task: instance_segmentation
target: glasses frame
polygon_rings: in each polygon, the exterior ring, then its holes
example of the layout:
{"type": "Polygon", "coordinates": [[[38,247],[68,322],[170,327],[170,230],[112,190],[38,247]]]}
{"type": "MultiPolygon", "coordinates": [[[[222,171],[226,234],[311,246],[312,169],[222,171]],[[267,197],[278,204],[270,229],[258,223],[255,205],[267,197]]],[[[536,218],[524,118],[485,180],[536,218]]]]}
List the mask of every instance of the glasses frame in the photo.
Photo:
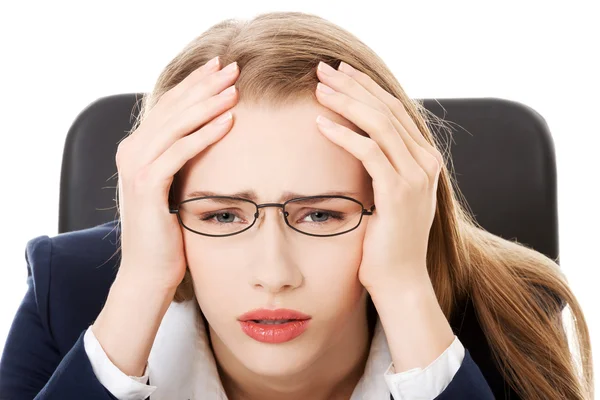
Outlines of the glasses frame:
{"type": "Polygon", "coordinates": [[[184,228],[194,233],[205,236],[216,237],[224,237],[236,235],[248,230],[255,224],[259,216],[259,212],[261,208],[270,207],[278,207],[282,209],[285,223],[293,230],[305,235],[319,237],[329,237],[344,234],[356,229],[361,223],[364,215],[373,215],[376,207],[373,204],[369,209],[365,209],[363,204],[359,201],[351,197],[338,195],[316,195],[303,197],[293,198],[283,203],[265,203],[259,204],[249,199],[230,196],[206,196],[187,199],[179,203],[177,208],[169,208],[170,214],[176,214],[179,222],[184,228]],[[338,198],[350,200],[360,205],[362,209],[359,221],[355,227],[345,231],[332,234],[322,235],[306,233],[295,228],[289,223],[288,218],[289,213],[285,210],[285,206],[290,203],[315,198],[338,198]],[[221,235],[217,235],[202,233],[194,230],[186,226],[183,222],[179,212],[182,204],[207,198],[221,198],[245,201],[253,204],[256,208],[254,215],[254,221],[249,226],[238,232],[221,235]]]}

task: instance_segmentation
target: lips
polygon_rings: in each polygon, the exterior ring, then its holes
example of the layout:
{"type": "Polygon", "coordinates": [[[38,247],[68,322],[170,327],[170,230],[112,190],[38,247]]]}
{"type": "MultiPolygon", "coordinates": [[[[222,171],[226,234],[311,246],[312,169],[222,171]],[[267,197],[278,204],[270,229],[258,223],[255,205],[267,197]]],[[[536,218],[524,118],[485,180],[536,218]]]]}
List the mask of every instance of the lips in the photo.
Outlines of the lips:
{"type": "Polygon", "coordinates": [[[259,321],[264,322],[275,321],[302,321],[307,320],[311,318],[310,316],[295,310],[287,309],[278,309],[274,310],[264,309],[258,309],[246,313],[239,317],[238,320],[243,322],[252,321],[254,322],[259,321]]]}
{"type": "Polygon", "coordinates": [[[261,309],[242,314],[238,319],[243,332],[251,338],[259,342],[274,344],[286,342],[291,340],[301,335],[308,327],[311,317],[307,315],[294,310],[284,309],[273,310],[261,309]]]}

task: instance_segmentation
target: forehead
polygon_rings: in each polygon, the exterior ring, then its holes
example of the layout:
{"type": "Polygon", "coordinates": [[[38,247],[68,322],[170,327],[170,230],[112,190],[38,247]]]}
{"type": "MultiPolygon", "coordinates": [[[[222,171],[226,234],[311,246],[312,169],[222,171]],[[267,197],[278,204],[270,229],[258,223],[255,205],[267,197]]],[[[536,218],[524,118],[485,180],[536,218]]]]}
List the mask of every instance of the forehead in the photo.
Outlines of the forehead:
{"type": "Polygon", "coordinates": [[[241,102],[231,109],[234,119],[232,129],[218,141],[186,163],[180,174],[182,178],[182,190],[208,190],[229,193],[245,190],[255,190],[262,201],[271,201],[284,191],[293,191],[310,195],[333,190],[351,190],[368,193],[370,179],[360,160],[328,139],[318,130],[315,120],[319,113],[357,132],[361,132],[355,125],[340,115],[312,100],[300,102],[281,108],[271,108],[258,105],[249,106],[241,102]]]}

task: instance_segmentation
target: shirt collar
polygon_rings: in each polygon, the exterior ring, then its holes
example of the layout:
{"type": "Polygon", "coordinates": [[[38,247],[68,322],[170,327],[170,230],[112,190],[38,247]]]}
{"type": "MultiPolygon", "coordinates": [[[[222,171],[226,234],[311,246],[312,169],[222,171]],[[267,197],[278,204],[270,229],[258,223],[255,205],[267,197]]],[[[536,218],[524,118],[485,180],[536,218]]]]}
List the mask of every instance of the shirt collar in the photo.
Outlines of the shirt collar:
{"type": "MultiPolygon", "coordinates": [[[[203,320],[196,310],[196,299],[180,303],[172,302],[162,320],[149,355],[148,372],[151,385],[158,387],[151,395],[152,400],[227,400],[217,369],[203,320]]],[[[364,372],[352,395],[350,400],[371,399],[390,399],[390,394],[384,376],[391,363],[391,357],[383,328],[378,317],[364,372]]]]}

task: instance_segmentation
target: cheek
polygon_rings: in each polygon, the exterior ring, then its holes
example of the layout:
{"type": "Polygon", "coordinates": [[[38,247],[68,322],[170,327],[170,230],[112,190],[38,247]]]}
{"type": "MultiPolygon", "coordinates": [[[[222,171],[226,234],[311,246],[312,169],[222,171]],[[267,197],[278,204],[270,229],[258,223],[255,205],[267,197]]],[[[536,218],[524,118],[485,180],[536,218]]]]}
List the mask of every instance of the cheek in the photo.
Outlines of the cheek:
{"type": "Polygon", "coordinates": [[[240,243],[236,243],[234,239],[216,238],[197,235],[184,229],[184,240],[185,254],[188,265],[194,281],[198,281],[198,286],[206,289],[215,288],[222,290],[229,286],[233,285],[238,281],[232,278],[235,274],[236,269],[242,268],[247,258],[247,247],[240,243]]]}
{"type": "Polygon", "coordinates": [[[362,256],[362,240],[352,240],[351,236],[343,239],[341,235],[338,243],[324,243],[320,246],[316,246],[310,251],[304,252],[302,263],[305,267],[305,276],[307,283],[307,288],[313,298],[319,299],[319,306],[329,318],[333,318],[337,315],[350,312],[355,309],[364,289],[357,277],[362,256]]]}
{"type": "Polygon", "coordinates": [[[206,238],[190,233],[194,237],[184,237],[186,258],[192,279],[196,298],[207,319],[216,322],[221,318],[230,315],[235,305],[236,293],[238,293],[239,280],[232,278],[238,274],[232,274],[231,268],[244,264],[237,258],[243,255],[225,249],[217,242],[218,238],[206,238]]]}

